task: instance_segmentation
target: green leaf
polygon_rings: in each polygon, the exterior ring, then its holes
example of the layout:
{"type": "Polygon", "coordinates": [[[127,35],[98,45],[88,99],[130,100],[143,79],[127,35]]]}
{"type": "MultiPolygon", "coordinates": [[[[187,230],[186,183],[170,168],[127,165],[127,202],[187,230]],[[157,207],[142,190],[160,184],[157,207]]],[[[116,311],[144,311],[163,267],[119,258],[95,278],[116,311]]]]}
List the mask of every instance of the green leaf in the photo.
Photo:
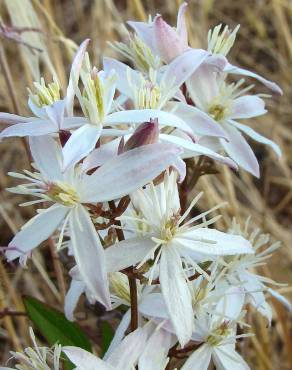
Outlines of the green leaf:
{"type": "Polygon", "coordinates": [[[102,355],[104,355],[109,347],[114,335],[114,332],[112,328],[108,322],[104,321],[102,323],[102,355]]]}
{"type": "MultiPolygon", "coordinates": [[[[26,296],[24,299],[24,303],[28,316],[51,346],[57,343],[63,346],[76,346],[86,350],[92,352],[91,344],[88,339],[79,326],[74,323],[67,320],[64,314],[53,308],[30,296],[26,296]]],[[[73,367],[67,364],[66,369],[72,369],[73,367]]]]}

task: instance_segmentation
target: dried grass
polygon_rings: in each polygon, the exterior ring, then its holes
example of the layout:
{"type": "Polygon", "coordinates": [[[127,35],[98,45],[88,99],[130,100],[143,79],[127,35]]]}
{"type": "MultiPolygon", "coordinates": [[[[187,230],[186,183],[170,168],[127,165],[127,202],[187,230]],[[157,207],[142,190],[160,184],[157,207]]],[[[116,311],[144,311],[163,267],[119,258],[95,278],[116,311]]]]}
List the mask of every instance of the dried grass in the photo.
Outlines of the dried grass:
{"type": "MultiPolygon", "coordinates": [[[[220,0],[189,1],[188,23],[192,46],[205,46],[207,29],[220,22],[233,26],[240,22],[241,26],[238,38],[232,53],[232,58],[237,64],[253,70],[279,83],[284,91],[284,97],[276,97],[268,101],[270,114],[251,123],[258,131],[275,140],[283,148],[283,157],[279,162],[270,150],[253,143],[261,163],[262,175],[259,181],[243,172],[236,174],[221,166],[219,175],[202,177],[194,191],[201,189],[206,193],[201,205],[203,210],[227,199],[229,205],[223,210],[224,220],[217,225],[225,228],[234,216],[242,220],[251,215],[253,224],[270,233],[273,239],[282,240],[283,246],[264,270],[265,274],[288,284],[292,282],[292,256],[290,227],[292,215],[292,178],[291,174],[292,134],[291,126],[292,114],[292,3],[288,0],[248,0],[244,1],[220,0]]],[[[159,12],[174,23],[179,1],[105,0],[25,0],[35,8],[35,17],[26,13],[30,6],[24,6],[24,0],[1,0],[0,5],[2,18],[7,25],[13,22],[19,27],[41,27],[42,33],[25,33],[27,43],[45,50],[41,55],[41,73],[48,77],[53,65],[60,81],[64,87],[70,59],[78,43],[86,37],[93,39],[90,47],[94,62],[98,64],[102,54],[115,55],[106,42],[116,40],[122,33],[120,22],[129,19],[147,19],[147,14],[159,12]],[[14,7],[13,17],[9,18],[5,2],[10,10],[14,7]]],[[[4,260],[0,262],[0,311],[8,307],[13,310],[22,311],[21,294],[31,294],[57,307],[62,308],[64,289],[68,283],[67,268],[70,264],[65,255],[61,255],[61,264],[51,247],[47,245],[35,254],[28,270],[24,271],[17,267],[5,266],[4,260]]],[[[249,315],[255,328],[256,336],[239,344],[252,369],[292,369],[292,351],[291,316],[276,302],[272,301],[275,315],[271,329],[267,329],[264,321],[260,316],[249,315]]],[[[1,67],[6,69],[6,80],[4,73],[0,74],[0,111],[27,113],[26,102],[26,87],[30,85],[37,71],[34,66],[37,55],[33,55],[23,46],[19,46],[11,40],[2,39],[0,47],[1,67]]],[[[7,245],[13,234],[34,213],[32,208],[21,209],[17,205],[21,199],[4,191],[12,183],[6,175],[7,171],[20,170],[28,166],[25,148],[21,140],[6,140],[0,147],[1,160],[0,173],[0,208],[1,246],[7,245]]],[[[0,319],[0,363],[8,358],[10,349],[19,349],[28,343],[27,332],[28,322],[26,318],[6,316],[0,319]]],[[[98,326],[103,317],[102,311],[85,305],[85,316],[80,317],[80,323],[94,339],[98,339],[98,326]]],[[[292,288],[280,288],[288,297],[292,298],[292,288]]]]}

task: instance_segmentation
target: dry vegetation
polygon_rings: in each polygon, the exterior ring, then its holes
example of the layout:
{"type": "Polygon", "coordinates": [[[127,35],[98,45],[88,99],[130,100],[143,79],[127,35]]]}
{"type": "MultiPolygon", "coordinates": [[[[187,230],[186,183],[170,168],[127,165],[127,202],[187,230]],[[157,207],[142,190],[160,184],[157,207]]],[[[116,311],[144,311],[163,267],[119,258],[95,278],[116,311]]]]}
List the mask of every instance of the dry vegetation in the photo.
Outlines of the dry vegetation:
{"type": "MultiPolygon", "coordinates": [[[[234,216],[241,220],[251,215],[251,224],[260,227],[274,239],[281,240],[283,246],[263,270],[264,274],[282,282],[292,283],[292,250],[290,228],[292,213],[292,129],[292,2],[288,0],[247,0],[243,1],[227,0],[189,0],[188,23],[191,37],[190,42],[193,46],[205,46],[208,28],[221,22],[233,26],[241,24],[237,42],[232,52],[232,58],[237,64],[253,70],[277,82],[284,89],[284,96],[268,100],[270,114],[250,123],[260,132],[276,141],[283,148],[283,157],[279,162],[270,150],[253,143],[261,163],[262,175],[259,181],[243,172],[236,174],[221,166],[219,176],[202,176],[195,190],[204,189],[205,195],[200,205],[203,209],[226,200],[230,203],[223,211],[225,219],[217,225],[225,228],[234,216]]],[[[40,31],[34,32],[0,34],[0,60],[1,64],[0,85],[0,111],[28,114],[26,103],[27,96],[26,89],[38,75],[37,61],[41,61],[41,73],[49,79],[53,69],[64,84],[75,46],[88,36],[92,39],[90,49],[97,66],[103,53],[114,55],[105,40],[111,41],[123,38],[123,29],[119,23],[129,19],[147,19],[147,14],[160,12],[170,21],[174,22],[179,1],[105,0],[0,0],[1,17],[4,24],[19,27],[33,27],[40,31]],[[40,48],[42,52],[16,43],[15,38],[20,38],[35,48],[40,48]]],[[[72,262],[62,253],[58,259],[49,243],[36,252],[26,271],[16,266],[8,266],[2,258],[0,266],[0,364],[7,360],[10,348],[19,350],[28,343],[27,330],[29,323],[25,316],[3,315],[5,309],[23,312],[21,294],[29,294],[44,300],[53,306],[62,309],[63,298],[69,282],[67,271],[72,262]]],[[[241,349],[252,369],[292,369],[292,317],[276,302],[272,302],[274,310],[273,328],[266,328],[266,322],[260,316],[248,314],[255,327],[256,336],[246,340],[241,349]]],[[[7,245],[13,234],[33,213],[33,208],[19,208],[20,197],[8,193],[4,190],[14,182],[6,176],[8,171],[26,169],[28,162],[24,142],[15,139],[6,141],[0,145],[1,158],[0,173],[0,208],[1,246],[7,245]]],[[[100,325],[105,315],[99,307],[90,307],[84,302],[80,302],[87,315],[79,315],[81,324],[93,339],[98,339],[100,325]]],[[[292,289],[288,286],[278,289],[292,300],[292,289]]],[[[119,318],[111,313],[113,323],[119,318]]],[[[255,86],[256,91],[263,91],[261,86],[255,86]]]]}

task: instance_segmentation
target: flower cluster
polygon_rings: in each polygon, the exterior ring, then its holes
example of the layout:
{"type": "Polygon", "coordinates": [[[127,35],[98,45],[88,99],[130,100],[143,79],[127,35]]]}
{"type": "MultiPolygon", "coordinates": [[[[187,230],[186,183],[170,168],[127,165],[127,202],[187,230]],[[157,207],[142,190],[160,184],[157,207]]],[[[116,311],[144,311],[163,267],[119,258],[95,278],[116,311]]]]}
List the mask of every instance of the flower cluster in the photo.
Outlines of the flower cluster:
{"type": "MultiPolygon", "coordinates": [[[[269,286],[276,283],[256,274],[254,268],[265,262],[280,243],[269,244],[269,237],[257,230],[250,233],[248,223],[243,229],[235,221],[226,232],[217,230],[214,226],[219,217],[211,215],[221,204],[198,215],[196,205],[204,194],[198,193],[186,208],[182,198],[181,183],[186,180],[186,171],[193,172],[194,157],[205,158],[214,170],[215,164],[228,166],[234,170],[243,169],[258,177],[260,173],[257,159],[245,137],[269,146],[280,157],[281,151],[277,145],[240,121],[267,114],[263,95],[252,94],[253,85],[247,85],[243,77],[255,78],[276,94],[282,94],[281,89],[274,83],[252,72],[232,65],[226,58],[235,40],[239,26],[232,31],[220,25],[209,31],[206,50],[189,47],[185,18],[186,2],[179,9],[176,28],[170,27],[159,14],[147,23],[128,21],[131,30],[127,42],[111,44],[126,63],[105,56],[102,71],[91,65],[87,50],[89,39],[81,44],[73,60],[67,88],[63,96],[57,79],[48,84],[42,78],[29,92],[28,104],[33,116],[25,117],[1,112],[0,119],[8,125],[0,134],[1,139],[9,137],[28,137],[33,162],[32,168],[21,173],[8,173],[23,183],[7,190],[14,193],[33,196],[34,200],[21,204],[38,206],[37,214],[22,227],[12,240],[5,252],[8,261],[19,259],[24,266],[35,248],[51,236],[55,239],[57,250],[66,249],[75,261],[70,273],[72,280],[66,297],[64,310],[68,320],[74,320],[74,312],[80,296],[85,293],[90,303],[100,302],[108,311],[122,306],[127,308],[109,348],[103,359],[76,347],[61,348],[78,370],[97,370],[124,369],[154,370],[172,369],[172,358],[188,358],[179,365],[182,370],[207,370],[211,360],[219,370],[249,369],[248,365],[236,351],[236,339],[251,335],[251,328],[244,322],[246,305],[250,304],[271,323],[271,310],[264,293],[269,292],[290,309],[290,304],[269,286]]],[[[17,369],[51,369],[37,347],[22,354],[14,354],[15,359],[26,364],[17,369]]],[[[56,347],[53,354],[55,369],[59,369],[60,348],[56,347]]]]}

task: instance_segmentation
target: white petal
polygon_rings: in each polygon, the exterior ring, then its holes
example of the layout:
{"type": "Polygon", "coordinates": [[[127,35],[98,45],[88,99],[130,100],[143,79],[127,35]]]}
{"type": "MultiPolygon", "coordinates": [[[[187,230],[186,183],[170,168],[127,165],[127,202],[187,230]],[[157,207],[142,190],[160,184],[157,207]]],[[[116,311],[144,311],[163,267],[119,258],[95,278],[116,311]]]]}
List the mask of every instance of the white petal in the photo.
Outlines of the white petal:
{"type": "Polygon", "coordinates": [[[269,288],[268,287],[268,292],[270,293],[272,297],[279,301],[289,312],[292,312],[292,305],[290,301],[285,297],[273,289],[269,288]]]}
{"type": "Polygon", "coordinates": [[[237,67],[228,63],[224,69],[224,72],[237,74],[240,75],[251,77],[256,79],[270,89],[276,93],[283,96],[283,92],[281,88],[275,83],[266,79],[261,76],[257,74],[242,68],[237,67]]]}
{"type": "Polygon", "coordinates": [[[115,334],[109,346],[107,351],[104,356],[104,360],[107,360],[108,358],[117,346],[121,343],[130,324],[131,318],[131,310],[129,309],[124,315],[122,319],[115,332],[115,334]]]}
{"type": "Polygon", "coordinates": [[[65,297],[64,306],[64,312],[67,319],[71,321],[74,321],[74,311],[80,297],[85,291],[85,284],[81,281],[76,280],[72,279],[69,290],[68,291],[65,297]]]}
{"type": "Polygon", "coordinates": [[[1,124],[9,125],[16,124],[24,122],[30,122],[34,120],[36,118],[32,117],[25,117],[17,115],[4,112],[0,112],[0,124],[3,125],[1,124]]]}
{"type": "Polygon", "coordinates": [[[186,23],[185,17],[185,13],[187,9],[188,5],[186,2],[185,2],[180,5],[177,18],[177,25],[176,30],[179,36],[183,43],[187,45],[188,43],[188,37],[186,23]]]}
{"type": "Polygon", "coordinates": [[[114,272],[119,271],[130,266],[135,265],[143,259],[155,245],[155,243],[150,239],[135,238],[118,242],[112,246],[108,247],[105,251],[107,267],[108,272],[114,272]]]}
{"type": "Polygon", "coordinates": [[[152,293],[145,296],[140,303],[138,308],[141,313],[147,317],[152,318],[159,318],[164,320],[168,320],[169,318],[165,302],[161,293],[152,293]]]}
{"type": "Polygon", "coordinates": [[[54,123],[48,120],[36,120],[29,122],[25,122],[12,125],[3,130],[0,135],[0,139],[7,137],[11,137],[15,136],[19,137],[30,136],[38,136],[45,135],[59,131],[58,130],[58,129],[54,124],[54,123]]]}
{"type": "Polygon", "coordinates": [[[66,354],[72,363],[77,366],[78,370],[114,370],[115,368],[95,356],[91,353],[84,350],[80,348],[71,346],[64,346],[66,347],[62,347],[62,351],[66,354]]]}
{"type": "Polygon", "coordinates": [[[163,370],[167,362],[167,355],[170,348],[172,344],[172,335],[166,331],[162,329],[156,329],[149,339],[141,356],[138,364],[139,370],[152,370],[156,369],[159,370],[163,370]]]}
{"type": "Polygon", "coordinates": [[[261,135],[255,131],[251,128],[245,125],[239,123],[232,120],[230,123],[231,124],[243,132],[254,140],[260,143],[270,146],[274,151],[279,158],[281,155],[281,150],[279,146],[274,142],[261,135]]]}
{"type": "Polygon", "coordinates": [[[182,370],[207,370],[209,366],[211,358],[212,351],[209,345],[205,344],[202,344],[198,349],[193,352],[181,369],[182,370]]]}
{"type": "Polygon", "coordinates": [[[64,117],[64,120],[63,120],[61,129],[66,130],[75,129],[80,127],[88,123],[89,123],[89,121],[88,119],[84,117],[80,117],[76,116],[77,117],[64,117]]]}
{"type": "Polygon", "coordinates": [[[220,317],[225,317],[227,321],[230,320],[237,320],[242,310],[244,304],[245,298],[245,290],[241,287],[236,287],[234,286],[229,288],[224,292],[222,297],[221,297],[216,305],[215,312],[216,314],[211,317],[216,322],[220,317]]]}
{"type": "Polygon", "coordinates": [[[224,124],[225,131],[227,132],[229,141],[223,140],[225,139],[220,139],[221,144],[229,156],[241,167],[255,176],[259,178],[259,165],[257,159],[254,154],[251,148],[245,139],[237,129],[229,124],[224,124]]]}
{"type": "Polygon", "coordinates": [[[64,118],[65,105],[65,101],[64,100],[60,100],[50,105],[45,107],[46,112],[48,117],[54,124],[59,130],[62,126],[64,118]]]}
{"type": "Polygon", "coordinates": [[[150,122],[150,119],[154,120],[156,118],[158,119],[159,125],[176,127],[187,132],[192,133],[191,128],[181,119],[177,116],[168,112],[152,109],[143,109],[141,110],[132,110],[122,111],[116,112],[111,114],[106,117],[106,123],[112,125],[112,124],[133,123],[139,123],[150,122]]]}
{"type": "Polygon", "coordinates": [[[30,137],[29,142],[31,153],[35,164],[38,169],[44,178],[51,181],[62,180],[63,176],[61,170],[61,165],[60,161],[61,157],[61,149],[53,138],[49,136],[41,136],[39,137],[30,137]]]}
{"type": "Polygon", "coordinates": [[[217,369],[228,370],[250,370],[250,368],[244,360],[235,350],[233,344],[228,344],[230,345],[223,345],[216,347],[213,348],[213,350],[212,357],[217,369]]]}
{"type": "Polygon", "coordinates": [[[82,188],[83,202],[99,202],[112,200],[131,193],[151,181],[175,161],[181,150],[172,145],[158,143],[156,144],[151,144],[136,148],[120,155],[106,163],[106,164],[89,176],[84,176],[82,188]]]}
{"type": "Polygon", "coordinates": [[[177,241],[182,245],[186,246],[189,249],[200,254],[208,256],[230,255],[243,254],[251,254],[255,252],[248,240],[239,235],[234,235],[225,233],[214,229],[206,228],[199,228],[194,230],[185,232],[174,240],[177,241]]]}
{"type": "Polygon", "coordinates": [[[182,346],[188,343],[192,335],[193,323],[193,317],[192,300],[189,288],[184,275],[182,265],[181,259],[175,248],[172,246],[168,245],[162,248],[164,248],[161,255],[160,266],[160,273],[159,275],[162,293],[168,310],[169,315],[179,341],[182,346]]]}
{"type": "Polygon", "coordinates": [[[143,22],[128,21],[127,23],[132,27],[137,34],[139,38],[143,40],[143,41],[152,51],[156,56],[158,52],[157,49],[156,40],[154,35],[154,31],[153,22],[149,23],[143,22]]]}
{"type": "Polygon", "coordinates": [[[230,107],[230,112],[229,114],[232,119],[242,119],[256,117],[264,114],[268,112],[265,108],[265,104],[264,100],[259,97],[255,95],[245,95],[247,96],[242,96],[232,101],[232,103],[230,107]]]}
{"type": "Polygon", "coordinates": [[[109,292],[109,285],[106,268],[105,254],[99,238],[88,213],[83,206],[79,205],[71,212],[69,222],[70,234],[74,256],[81,276],[87,288],[96,300],[103,304],[106,308],[110,309],[111,307],[109,292]]]}
{"type": "Polygon", "coordinates": [[[95,126],[87,124],[74,131],[68,140],[63,148],[63,171],[69,167],[74,165],[86,156],[94,149],[98,139],[100,137],[101,127],[95,126]]]}
{"type": "Polygon", "coordinates": [[[42,242],[50,237],[64,218],[69,208],[58,205],[54,205],[49,208],[42,211],[26,223],[21,229],[15,236],[9,244],[8,248],[5,253],[7,259],[10,261],[22,256],[36,247],[42,242]]]}

